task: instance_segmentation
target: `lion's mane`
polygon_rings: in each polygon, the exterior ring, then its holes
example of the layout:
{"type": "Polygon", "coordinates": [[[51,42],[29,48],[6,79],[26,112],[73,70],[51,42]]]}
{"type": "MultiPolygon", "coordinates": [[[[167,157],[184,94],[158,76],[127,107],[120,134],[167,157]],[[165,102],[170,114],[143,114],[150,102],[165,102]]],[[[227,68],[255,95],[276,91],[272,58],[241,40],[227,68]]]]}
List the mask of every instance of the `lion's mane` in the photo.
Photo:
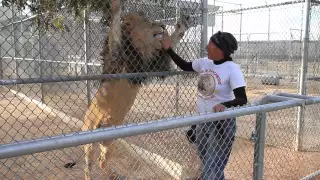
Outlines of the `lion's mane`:
{"type": "MultiPolygon", "coordinates": [[[[146,33],[150,35],[152,32],[151,24],[156,22],[149,22],[138,14],[128,14],[124,19],[124,21],[121,25],[121,43],[117,46],[115,51],[111,52],[109,48],[110,38],[106,38],[103,51],[101,53],[103,64],[103,74],[131,73],[147,72],[151,72],[170,71],[171,67],[170,59],[166,53],[161,49],[157,49],[151,44],[147,42],[146,33]],[[148,28],[140,27],[140,26],[145,26],[148,28]]],[[[147,77],[141,77],[137,78],[128,78],[134,84],[139,84],[144,83],[147,79],[147,77]]],[[[160,77],[163,79],[165,77],[160,77]]]]}

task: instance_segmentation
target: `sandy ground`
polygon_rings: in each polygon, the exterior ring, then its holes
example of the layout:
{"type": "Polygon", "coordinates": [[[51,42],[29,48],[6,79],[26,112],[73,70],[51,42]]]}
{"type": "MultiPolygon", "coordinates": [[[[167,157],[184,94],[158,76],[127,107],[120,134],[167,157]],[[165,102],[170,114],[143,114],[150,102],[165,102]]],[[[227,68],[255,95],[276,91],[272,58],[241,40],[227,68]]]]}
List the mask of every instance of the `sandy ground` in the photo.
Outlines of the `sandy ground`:
{"type": "MultiPolygon", "coordinates": [[[[295,128],[296,124],[294,118],[297,111],[293,108],[276,112],[268,113],[267,143],[265,151],[265,174],[264,179],[298,179],[320,169],[320,146],[311,148],[319,152],[296,152],[289,150],[293,147],[295,128]]],[[[0,131],[1,143],[9,143],[15,141],[62,134],[80,130],[73,126],[65,123],[58,117],[53,116],[39,108],[35,104],[22,100],[11,93],[2,89],[0,105],[0,131]]],[[[83,152],[82,147],[76,147],[1,160],[0,179],[83,179],[83,152]],[[72,158],[78,161],[76,166],[72,169],[66,169],[62,166],[72,158]]],[[[154,85],[149,88],[142,88],[134,109],[128,114],[127,122],[135,122],[163,118],[170,116],[193,113],[195,102],[194,96],[196,91],[192,86],[179,89],[179,99],[175,95],[176,90],[174,85],[154,85]],[[175,101],[179,102],[177,107],[175,101]]],[[[193,146],[186,141],[184,134],[185,128],[177,129],[133,137],[126,138],[127,141],[178,163],[183,166],[188,175],[196,174],[200,164],[193,146]]],[[[229,163],[226,170],[227,179],[252,179],[253,150],[254,144],[248,140],[255,125],[255,117],[251,115],[238,118],[238,126],[237,137],[229,163]]],[[[169,175],[164,171],[156,167],[134,159],[121,149],[118,149],[117,154],[109,163],[119,174],[132,177],[141,177],[151,179],[170,179],[169,175]]],[[[81,119],[86,107],[86,97],[84,93],[74,93],[47,85],[44,87],[52,90],[44,97],[47,104],[72,116],[81,119]]],[[[249,86],[248,95],[251,100],[261,97],[267,92],[277,90],[295,93],[296,84],[282,86],[249,86]]],[[[310,108],[307,118],[309,124],[306,128],[316,128],[314,120],[319,119],[318,106],[310,108]]],[[[306,146],[315,142],[320,133],[307,129],[304,135],[311,137],[305,142],[306,146]]],[[[94,172],[94,179],[104,179],[106,175],[95,163],[94,172]]],[[[39,87],[33,87],[31,93],[30,89],[22,88],[28,95],[37,99],[39,87]]],[[[316,85],[311,86],[315,95],[318,90],[316,85]]],[[[79,84],[79,89],[83,89],[79,84]]]]}

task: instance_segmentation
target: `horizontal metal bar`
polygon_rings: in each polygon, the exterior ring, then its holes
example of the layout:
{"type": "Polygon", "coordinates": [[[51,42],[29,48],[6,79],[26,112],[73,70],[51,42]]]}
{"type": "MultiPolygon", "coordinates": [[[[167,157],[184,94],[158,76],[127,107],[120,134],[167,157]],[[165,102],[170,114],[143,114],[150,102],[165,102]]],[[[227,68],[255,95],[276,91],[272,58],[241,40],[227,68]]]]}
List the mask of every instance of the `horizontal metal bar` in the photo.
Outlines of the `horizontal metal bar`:
{"type": "Polygon", "coordinates": [[[37,15],[33,15],[31,16],[21,20],[10,23],[0,27],[0,30],[11,25],[21,23],[26,21],[33,20],[36,16],[37,18],[37,15]]]}
{"type": "MultiPolygon", "coordinates": [[[[172,71],[170,72],[156,72],[138,73],[134,73],[112,74],[93,75],[77,76],[58,76],[54,77],[54,76],[38,78],[32,78],[10,79],[0,79],[0,85],[5,85],[26,84],[47,83],[53,82],[57,82],[78,81],[90,80],[111,79],[121,79],[126,78],[141,77],[145,77],[150,76],[148,77],[159,76],[170,76],[179,75],[196,74],[195,72],[183,71],[172,71]]],[[[255,77],[258,75],[246,74],[245,77],[255,77]]],[[[89,65],[99,66],[98,64],[90,63],[86,64],[89,65]]],[[[266,75],[265,76],[261,75],[261,77],[270,77],[266,75]]],[[[81,63],[73,63],[76,64],[83,64],[81,63]]]]}
{"type": "Polygon", "coordinates": [[[302,180],[313,180],[315,177],[320,176],[320,170],[317,171],[303,178],[300,179],[302,180]]]}
{"type": "Polygon", "coordinates": [[[224,13],[234,13],[246,11],[251,10],[261,9],[266,8],[277,7],[287,5],[297,4],[300,3],[305,2],[305,0],[298,0],[294,1],[289,1],[278,3],[264,5],[251,7],[245,8],[241,8],[233,10],[219,11],[214,14],[220,15],[224,13]]]}
{"type": "Polygon", "coordinates": [[[320,77],[308,77],[307,80],[309,80],[320,81],[320,77]]]}
{"type": "Polygon", "coordinates": [[[263,99],[253,101],[252,103],[251,101],[251,106],[262,105],[270,103],[275,103],[284,101],[293,100],[300,100],[296,98],[285,97],[277,95],[267,95],[262,98],[263,99]]]}
{"type": "Polygon", "coordinates": [[[54,77],[54,76],[34,78],[9,79],[8,80],[4,79],[0,79],[0,85],[9,85],[24,84],[45,83],[57,82],[78,81],[91,80],[112,79],[126,79],[131,78],[146,77],[167,76],[182,75],[191,74],[195,74],[195,72],[189,71],[167,71],[165,72],[153,72],[133,73],[109,74],[94,75],[74,76],[60,76],[54,77]]]}
{"type": "Polygon", "coordinates": [[[318,98],[315,96],[310,96],[306,95],[294,94],[282,92],[278,92],[280,93],[276,93],[276,95],[283,96],[291,98],[305,99],[318,98]]]}
{"type": "Polygon", "coordinates": [[[318,0],[312,0],[311,2],[316,4],[320,4],[320,1],[318,0]]]}
{"type": "MultiPolygon", "coordinates": [[[[25,58],[9,57],[1,57],[4,59],[11,59],[18,60],[29,61],[46,62],[52,63],[67,64],[72,64],[83,65],[87,65],[100,66],[103,64],[99,63],[88,63],[86,64],[84,60],[80,60],[80,58],[78,62],[74,61],[61,61],[49,60],[33,58],[25,58]]],[[[93,60],[95,59],[91,59],[91,61],[93,60]]],[[[70,59],[72,59],[71,57],[70,59]]]]}
{"type": "MultiPolygon", "coordinates": [[[[111,74],[94,75],[74,76],[54,76],[34,78],[30,78],[10,79],[0,79],[0,85],[7,85],[26,84],[46,83],[57,82],[78,81],[91,80],[112,79],[122,79],[142,77],[168,76],[181,75],[196,74],[196,72],[188,71],[168,71],[164,72],[155,72],[137,73],[133,73],[111,74]]],[[[251,77],[250,73],[249,75],[245,75],[245,77],[251,77]]],[[[92,65],[89,62],[88,65],[92,65]]],[[[251,75],[254,77],[257,75],[251,75]]],[[[265,76],[263,77],[267,77],[269,76],[265,76]]]]}
{"type": "Polygon", "coordinates": [[[291,100],[297,100],[300,98],[293,98],[277,95],[268,95],[263,99],[265,99],[264,102],[268,101],[269,102],[274,102],[272,103],[276,102],[279,102],[291,100]]]}
{"type": "MultiPolygon", "coordinates": [[[[270,104],[249,107],[216,113],[207,113],[191,116],[184,116],[161,119],[156,121],[132,124],[112,127],[113,128],[103,128],[95,130],[63,135],[33,140],[2,145],[0,147],[0,159],[8,158],[41,152],[54,150],[71,147],[108,140],[112,140],[114,139],[140,135],[153,132],[157,132],[170,129],[179,128],[192,125],[194,124],[210,122],[229,118],[253,114],[260,112],[267,112],[303,105],[307,100],[293,100],[270,104]]],[[[309,103],[320,103],[320,98],[315,98],[309,103]]]]}

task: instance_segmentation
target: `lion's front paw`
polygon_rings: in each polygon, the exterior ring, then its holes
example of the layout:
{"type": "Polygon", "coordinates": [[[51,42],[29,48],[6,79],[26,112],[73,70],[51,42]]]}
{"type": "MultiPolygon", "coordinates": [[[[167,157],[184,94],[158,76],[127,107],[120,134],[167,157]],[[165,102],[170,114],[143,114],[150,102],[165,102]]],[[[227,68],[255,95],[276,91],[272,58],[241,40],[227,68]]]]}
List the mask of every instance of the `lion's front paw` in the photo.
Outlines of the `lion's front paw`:
{"type": "Polygon", "coordinates": [[[115,12],[119,11],[119,10],[121,7],[121,0],[112,0],[111,3],[111,7],[114,14],[115,12]]]}
{"type": "Polygon", "coordinates": [[[186,29],[188,29],[190,25],[190,21],[189,23],[190,16],[188,15],[182,15],[181,18],[181,20],[186,29]]]}
{"type": "Polygon", "coordinates": [[[185,31],[189,28],[190,24],[189,19],[191,18],[189,17],[191,16],[187,15],[182,14],[180,17],[180,19],[177,24],[177,28],[180,28],[184,30],[185,31]]]}

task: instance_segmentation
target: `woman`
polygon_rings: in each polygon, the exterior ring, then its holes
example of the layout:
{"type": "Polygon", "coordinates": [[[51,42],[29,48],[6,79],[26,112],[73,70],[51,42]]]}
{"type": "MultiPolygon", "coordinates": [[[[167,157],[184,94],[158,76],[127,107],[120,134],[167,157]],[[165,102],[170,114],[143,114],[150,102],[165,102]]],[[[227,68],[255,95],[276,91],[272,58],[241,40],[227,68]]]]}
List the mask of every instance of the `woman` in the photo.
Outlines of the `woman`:
{"type": "MultiPolygon", "coordinates": [[[[230,107],[241,106],[247,103],[247,98],[245,89],[246,85],[243,75],[239,66],[233,62],[230,56],[238,47],[237,41],[233,35],[229,33],[219,31],[211,37],[207,47],[208,57],[198,59],[192,62],[188,62],[184,60],[175,53],[171,47],[171,42],[169,37],[166,33],[163,38],[163,42],[162,47],[171,57],[176,64],[184,71],[195,71],[199,74],[197,103],[197,112],[201,113],[206,112],[220,112],[230,107]]],[[[207,123],[192,126],[190,131],[186,135],[191,136],[189,140],[191,141],[195,140],[199,156],[203,164],[203,168],[201,176],[201,180],[208,180],[225,179],[224,174],[224,170],[228,161],[235,136],[236,130],[236,119],[234,118],[207,123]],[[191,133],[195,130],[195,138],[191,133]]]]}

